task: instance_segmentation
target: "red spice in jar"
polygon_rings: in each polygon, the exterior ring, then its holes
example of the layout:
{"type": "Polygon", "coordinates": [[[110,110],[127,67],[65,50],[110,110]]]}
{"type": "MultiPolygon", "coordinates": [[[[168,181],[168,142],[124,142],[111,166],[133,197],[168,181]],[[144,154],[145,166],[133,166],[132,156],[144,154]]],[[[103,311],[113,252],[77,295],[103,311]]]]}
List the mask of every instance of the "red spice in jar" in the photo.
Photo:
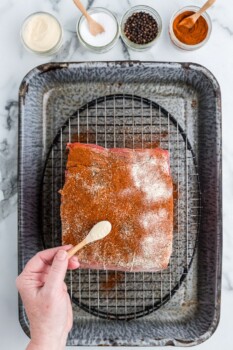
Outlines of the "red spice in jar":
{"type": "Polygon", "coordinates": [[[177,39],[181,42],[187,45],[196,45],[202,42],[207,37],[208,31],[208,24],[206,20],[203,16],[202,17],[201,15],[192,28],[188,28],[182,25],[180,25],[180,22],[185,18],[194,14],[196,12],[192,11],[185,11],[177,16],[174,20],[173,23],[173,31],[177,39]]]}

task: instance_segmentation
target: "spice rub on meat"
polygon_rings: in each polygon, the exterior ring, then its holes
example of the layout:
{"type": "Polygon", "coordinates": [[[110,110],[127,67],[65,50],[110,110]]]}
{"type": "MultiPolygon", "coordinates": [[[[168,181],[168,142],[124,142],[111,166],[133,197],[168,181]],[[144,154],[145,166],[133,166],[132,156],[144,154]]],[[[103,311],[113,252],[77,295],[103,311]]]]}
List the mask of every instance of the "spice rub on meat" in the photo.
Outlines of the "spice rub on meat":
{"type": "Polygon", "coordinates": [[[96,145],[75,143],[67,145],[69,151],[65,183],[61,193],[62,244],[76,244],[86,237],[91,228],[98,222],[104,220],[110,221],[112,225],[112,232],[102,240],[87,246],[78,253],[79,260],[82,268],[128,271],[158,271],[167,268],[172,250],[173,228],[173,187],[169,163],[169,153],[161,149],[106,149],[96,145]]]}

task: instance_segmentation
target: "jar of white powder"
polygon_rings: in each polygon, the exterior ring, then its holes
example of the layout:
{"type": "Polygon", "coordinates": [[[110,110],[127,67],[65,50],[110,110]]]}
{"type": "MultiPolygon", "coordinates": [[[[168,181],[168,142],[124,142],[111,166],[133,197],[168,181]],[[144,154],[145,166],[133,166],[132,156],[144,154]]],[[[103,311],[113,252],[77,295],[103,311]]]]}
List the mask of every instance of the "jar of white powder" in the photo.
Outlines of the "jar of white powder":
{"type": "Polygon", "coordinates": [[[27,17],[24,22],[21,29],[21,38],[25,48],[34,53],[41,55],[51,55],[58,51],[62,44],[63,36],[63,32],[62,27],[58,20],[54,16],[49,13],[45,12],[36,12],[27,17]]]}
{"type": "Polygon", "coordinates": [[[83,46],[93,51],[101,53],[105,52],[111,49],[116,43],[119,37],[119,25],[116,17],[108,10],[104,8],[99,7],[97,8],[93,8],[88,11],[92,18],[102,25],[105,30],[104,32],[95,36],[90,33],[88,24],[86,19],[83,15],[78,21],[76,29],[78,37],[83,46]]]}

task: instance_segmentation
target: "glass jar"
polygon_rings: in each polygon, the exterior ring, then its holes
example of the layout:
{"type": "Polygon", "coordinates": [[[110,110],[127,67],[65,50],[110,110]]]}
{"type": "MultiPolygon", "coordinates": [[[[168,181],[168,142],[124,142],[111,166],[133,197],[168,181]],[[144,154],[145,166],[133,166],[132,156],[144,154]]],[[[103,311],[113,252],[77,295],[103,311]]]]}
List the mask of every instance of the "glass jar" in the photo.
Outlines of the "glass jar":
{"type": "MultiPolygon", "coordinates": [[[[116,43],[119,37],[119,26],[118,21],[114,14],[110,11],[104,8],[100,7],[89,9],[88,12],[91,15],[95,14],[102,13],[109,15],[113,20],[116,26],[116,32],[112,39],[106,44],[102,45],[93,45],[87,42],[87,41],[82,34],[81,26],[86,20],[85,16],[81,16],[77,23],[76,29],[77,35],[82,45],[86,48],[92,51],[99,53],[103,53],[109,51],[116,43]]],[[[97,41],[99,39],[95,37],[97,41]]]]}
{"type": "Polygon", "coordinates": [[[122,39],[127,46],[131,49],[135,50],[136,51],[142,51],[150,49],[158,40],[161,34],[162,30],[162,20],[160,16],[156,10],[148,6],[140,5],[139,6],[135,6],[129,9],[123,16],[121,20],[121,35],[122,39]],[[149,14],[154,18],[157,23],[158,27],[158,31],[157,35],[154,40],[146,44],[137,44],[128,39],[124,32],[125,25],[128,18],[136,12],[144,12],[149,14]]]}
{"type": "MultiPolygon", "coordinates": [[[[60,48],[62,44],[63,40],[63,30],[61,25],[57,18],[51,14],[46,12],[35,12],[27,17],[24,21],[21,28],[20,34],[21,40],[25,48],[29,51],[38,55],[44,56],[48,56],[52,55],[57,52],[60,48]],[[33,48],[33,44],[31,47],[28,41],[27,43],[26,36],[26,30],[28,29],[28,25],[30,25],[30,21],[37,17],[39,18],[41,16],[46,16],[48,20],[49,19],[53,21],[53,22],[57,27],[58,32],[57,33],[57,38],[55,38],[54,43],[51,44],[50,47],[44,50],[38,49],[33,48]]],[[[36,30],[38,31],[38,27],[36,30]]]]}
{"type": "Polygon", "coordinates": [[[201,42],[195,45],[189,45],[182,42],[175,36],[173,29],[173,23],[176,17],[182,13],[188,11],[196,12],[200,10],[200,7],[194,6],[186,6],[181,9],[173,14],[170,21],[169,26],[169,32],[170,38],[174,45],[179,48],[184,50],[191,51],[200,48],[207,43],[211,34],[212,30],[212,24],[210,16],[205,11],[202,15],[206,21],[208,26],[208,32],[206,38],[201,42]]]}

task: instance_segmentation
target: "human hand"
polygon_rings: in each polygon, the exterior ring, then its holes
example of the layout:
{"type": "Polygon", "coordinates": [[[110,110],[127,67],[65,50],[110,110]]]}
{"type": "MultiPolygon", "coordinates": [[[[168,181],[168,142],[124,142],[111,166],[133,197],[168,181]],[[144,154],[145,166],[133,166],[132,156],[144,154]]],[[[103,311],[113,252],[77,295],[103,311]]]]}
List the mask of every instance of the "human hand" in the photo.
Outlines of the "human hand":
{"type": "Polygon", "coordinates": [[[59,350],[64,349],[69,330],[71,330],[73,322],[73,316],[70,298],[67,292],[67,287],[64,280],[67,269],[75,269],[79,267],[78,258],[75,256],[68,261],[67,252],[72,246],[68,245],[42,251],[36,254],[26,265],[23,271],[16,279],[16,284],[22,299],[30,324],[31,340],[27,348],[29,350],[59,350]]]}

